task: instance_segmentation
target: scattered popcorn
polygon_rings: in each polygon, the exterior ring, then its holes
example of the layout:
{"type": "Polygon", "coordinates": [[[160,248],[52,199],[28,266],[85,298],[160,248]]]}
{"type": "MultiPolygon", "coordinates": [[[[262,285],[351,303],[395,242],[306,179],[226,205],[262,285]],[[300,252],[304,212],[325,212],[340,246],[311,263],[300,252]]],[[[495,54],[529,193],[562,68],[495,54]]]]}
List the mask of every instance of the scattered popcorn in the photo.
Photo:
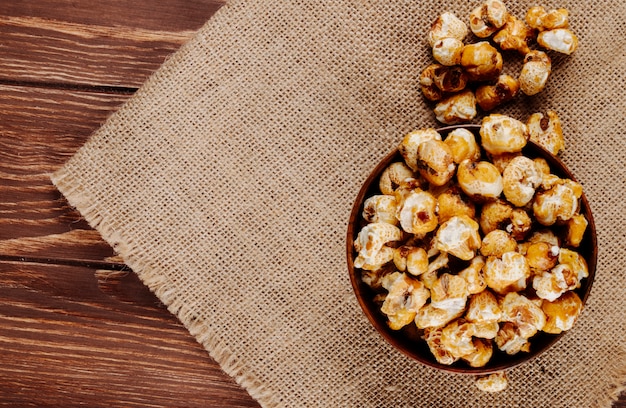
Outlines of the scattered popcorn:
{"type": "Polygon", "coordinates": [[[563,28],[557,28],[557,29],[540,32],[537,38],[537,42],[543,47],[557,52],[569,55],[573,53],[578,48],[578,39],[569,29],[563,28]]]}
{"type": "Polygon", "coordinates": [[[471,90],[467,90],[453,95],[437,103],[434,110],[437,120],[445,124],[456,124],[469,121],[475,117],[477,113],[476,108],[476,99],[474,94],[471,90]]]}
{"type": "Polygon", "coordinates": [[[466,24],[452,13],[448,12],[443,12],[432,24],[428,36],[428,40],[432,48],[438,40],[446,38],[454,38],[463,41],[469,32],[466,24]]]}
{"type": "Polygon", "coordinates": [[[461,55],[464,45],[462,41],[456,38],[451,37],[448,37],[437,40],[433,46],[433,58],[439,63],[445,66],[451,66],[458,65],[461,59],[461,55]]]}
{"type": "Polygon", "coordinates": [[[497,43],[502,50],[514,50],[519,52],[520,54],[525,55],[530,52],[529,43],[535,38],[535,30],[527,26],[524,21],[510,14],[503,28],[494,35],[493,41],[497,43]]]}
{"type": "Polygon", "coordinates": [[[508,381],[504,372],[505,371],[501,371],[496,373],[490,374],[486,376],[483,376],[477,379],[475,384],[481,391],[490,392],[498,392],[502,391],[508,387],[508,381]]]}
{"type": "Polygon", "coordinates": [[[477,103],[483,111],[490,111],[498,106],[507,102],[516,97],[520,89],[520,80],[506,74],[501,74],[497,79],[496,83],[492,85],[482,85],[477,88],[475,94],[477,103]]]}
{"type": "Polygon", "coordinates": [[[551,72],[551,60],[547,54],[542,51],[534,50],[527,53],[524,58],[524,62],[519,77],[519,86],[522,92],[527,95],[530,96],[540,93],[545,87],[551,72]]]}
{"type": "Polygon", "coordinates": [[[534,142],[549,151],[551,154],[556,155],[564,149],[565,145],[561,122],[556,112],[549,110],[545,113],[535,113],[530,116],[527,121],[527,125],[530,135],[530,140],[534,142]]]}
{"type": "Polygon", "coordinates": [[[470,29],[478,38],[486,38],[492,35],[506,23],[509,14],[504,3],[500,0],[487,0],[481,5],[477,7],[471,12],[469,17],[470,25],[470,29]]]}
{"type": "Polygon", "coordinates": [[[465,70],[470,80],[475,81],[485,81],[492,80],[498,77],[502,71],[503,67],[503,59],[501,54],[487,41],[480,42],[466,45],[463,49],[460,64],[465,70]]]}
{"type": "MultiPolygon", "coordinates": [[[[510,12],[502,0],[486,0],[471,11],[468,17],[469,29],[479,41],[467,42],[468,26],[452,13],[446,12],[437,17],[427,35],[434,62],[422,71],[419,81],[424,97],[431,102],[447,101],[434,107],[436,119],[445,124],[469,122],[477,116],[476,105],[484,112],[488,112],[500,105],[514,99],[520,91],[529,97],[538,94],[546,87],[552,68],[549,51],[570,55],[578,48],[578,39],[569,26],[569,11],[563,8],[547,10],[541,6],[530,7],[525,16],[519,18],[510,12]],[[501,75],[506,69],[502,52],[514,51],[525,59],[518,76],[509,74],[501,75]],[[460,93],[465,95],[460,101],[453,98],[460,93]],[[461,109],[472,113],[459,114],[461,109]],[[467,92],[474,94],[473,99],[467,92]]],[[[515,58],[508,52],[506,58],[515,58]]]]}

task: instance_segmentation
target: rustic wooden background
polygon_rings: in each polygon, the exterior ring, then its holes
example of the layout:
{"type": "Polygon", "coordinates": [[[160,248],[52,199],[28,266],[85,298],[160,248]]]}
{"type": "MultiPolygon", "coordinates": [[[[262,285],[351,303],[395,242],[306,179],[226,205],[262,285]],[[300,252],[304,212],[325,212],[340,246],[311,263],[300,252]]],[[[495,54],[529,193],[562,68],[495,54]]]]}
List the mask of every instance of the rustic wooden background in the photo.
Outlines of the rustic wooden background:
{"type": "MultiPolygon", "coordinates": [[[[0,0],[0,406],[111,406],[258,407],[257,403],[222,371],[194,339],[81,218],[49,182],[49,174],[62,165],[103,121],[136,91],[148,76],[220,8],[221,0],[0,0]]],[[[626,408],[626,394],[613,406],[626,408]]]]}

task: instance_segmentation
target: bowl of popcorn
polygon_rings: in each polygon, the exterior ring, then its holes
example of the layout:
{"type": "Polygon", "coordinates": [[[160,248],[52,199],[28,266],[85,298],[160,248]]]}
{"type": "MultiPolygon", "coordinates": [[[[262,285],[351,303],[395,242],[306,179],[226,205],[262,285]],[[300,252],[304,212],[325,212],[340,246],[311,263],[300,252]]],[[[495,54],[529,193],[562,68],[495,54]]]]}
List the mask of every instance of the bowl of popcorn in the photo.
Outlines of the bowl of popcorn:
{"type": "Polygon", "coordinates": [[[358,193],[349,219],[347,235],[347,261],[351,282],[360,306],[371,323],[387,342],[413,359],[434,368],[451,372],[483,375],[500,372],[528,361],[551,347],[569,330],[574,330],[593,283],[597,256],[596,231],[590,207],[581,185],[558,157],[549,150],[563,145],[560,122],[554,112],[532,115],[523,122],[510,116],[494,113],[484,117],[480,123],[417,129],[405,135],[402,140],[373,170],[358,193]]]}

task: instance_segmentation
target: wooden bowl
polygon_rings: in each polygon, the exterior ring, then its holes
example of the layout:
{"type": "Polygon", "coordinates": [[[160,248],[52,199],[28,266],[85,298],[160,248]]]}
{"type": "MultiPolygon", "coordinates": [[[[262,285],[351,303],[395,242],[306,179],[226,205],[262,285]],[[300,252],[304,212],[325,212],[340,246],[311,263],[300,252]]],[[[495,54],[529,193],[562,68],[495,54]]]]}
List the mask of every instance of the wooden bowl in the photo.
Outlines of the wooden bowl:
{"type": "MultiPolygon", "coordinates": [[[[376,293],[361,280],[361,269],[353,267],[356,254],[353,244],[359,232],[366,223],[362,218],[363,204],[368,197],[377,194],[381,194],[378,185],[381,174],[391,163],[404,160],[395,148],[391,153],[380,162],[366,179],[355,200],[349,219],[346,244],[348,269],[354,292],[363,311],[371,323],[387,342],[408,356],[430,367],[450,372],[475,375],[492,373],[498,371],[508,369],[531,360],[553,346],[566,332],[556,335],[539,332],[530,339],[531,347],[530,352],[520,352],[514,355],[508,355],[494,347],[494,354],[486,366],[477,368],[471,367],[461,360],[451,365],[444,365],[437,362],[431,353],[425,341],[421,338],[422,332],[413,323],[398,331],[393,330],[388,327],[386,318],[373,299],[376,293]]],[[[585,259],[588,265],[589,276],[581,281],[581,287],[575,290],[581,299],[584,305],[590,292],[595,276],[597,253],[597,242],[595,225],[587,198],[583,192],[580,211],[588,219],[588,226],[578,251],[585,259]]],[[[529,142],[522,152],[529,158],[542,157],[547,160],[553,173],[560,177],[576,180],[561,160],[536,144],[529,142]]],[[[481,125],[460,125],[437,129],[444,139],[450,131],[461,127],[471,130],[480,143],[479,129],[481,125]]],[[[571,330],[576,330],[575,324],[571,330]]]]}

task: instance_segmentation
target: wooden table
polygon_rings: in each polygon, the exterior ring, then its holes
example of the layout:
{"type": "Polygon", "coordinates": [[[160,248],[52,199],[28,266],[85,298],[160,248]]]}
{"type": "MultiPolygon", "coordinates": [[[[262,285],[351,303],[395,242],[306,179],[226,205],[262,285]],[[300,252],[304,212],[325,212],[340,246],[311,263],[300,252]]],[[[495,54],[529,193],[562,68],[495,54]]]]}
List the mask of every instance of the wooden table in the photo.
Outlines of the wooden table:
{"type": "MultiPolygon", "coordinates": [[[[13,406],[151,406],[254,407],[259,405],[227,375],[171,314],[71,207],[49,181],[49,174],[61,166],[120,105],[129,98],[153,71],[221,7],[222,0],[0,0],[0,405],[13,406]]],[[[613,406],[626,408],[626,394],[613,406]]]]}

